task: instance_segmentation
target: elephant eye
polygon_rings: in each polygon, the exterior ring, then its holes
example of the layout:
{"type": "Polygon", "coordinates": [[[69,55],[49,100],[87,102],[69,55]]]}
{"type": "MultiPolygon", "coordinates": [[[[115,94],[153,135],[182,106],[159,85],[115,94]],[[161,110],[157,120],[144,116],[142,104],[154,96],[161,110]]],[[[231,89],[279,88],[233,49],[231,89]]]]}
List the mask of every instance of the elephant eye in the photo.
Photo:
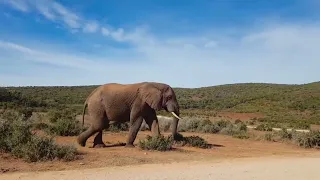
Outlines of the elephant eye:
{"type": "Polygon", "coordinates": [[[170,94],[167,98],[167,100],[173,99],[172,98],[172,96],[170,94]]]}

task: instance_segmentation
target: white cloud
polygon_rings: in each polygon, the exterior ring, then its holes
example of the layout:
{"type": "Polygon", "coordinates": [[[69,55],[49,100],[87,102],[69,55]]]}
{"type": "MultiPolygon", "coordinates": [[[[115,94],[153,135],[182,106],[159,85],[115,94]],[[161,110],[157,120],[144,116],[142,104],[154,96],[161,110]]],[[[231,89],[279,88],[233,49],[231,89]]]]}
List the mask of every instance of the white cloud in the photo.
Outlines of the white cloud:
{"type": "Polygon", "coordinates": [[[32,10],[36,11],[47,19],[54,22],[59,23],[64,26],[70,28],[70,32],[73,33],[79,32],[79,29],[83,29],[83,32],[88,33],[92,33],[99,32],[104,36],[111,37],[113,40],[121,42],[130,40],[126,37],[130,35],[124,33],[124,29],[120,28],[112,28],[109,24],[108,27],[109,28],[103,27],[98,31],[99,27],[105,25],[100,24],[96,21],[91,19],[87,19],[76,13],[59,3],[53,0],[13,0],[15,1],[7,0],[2,0],[8,5],[9,5],[17,10],[27,13],[32,10]]]}
{"type": "Polygon", "coordinates": [[[13,49],[19,51],[23,53],[24,53],[31,55],[38,54],[40,53],[29,48],[16,44],[9,42],[0,41],[0,47],[2,48],[9,49],[13,49]]]}
{"type": "Polygon", "coordinates": [[[110,32],[107,28],[103,27],[102,29],[101,27],[101,31],[102,35],[107,36],[111,35],[110,34],[110,32]]]}
{"type": "MultiPolygon", "coordinates": [[[[68,82],[73,85],[75,79],[83,84],[99,84],[109,82],[113,82],[128,83],[140,81],[159,81],[168,83],[174,86],[187,87],[195,87],[229,83],[250,82],[295,83],[305,83],[313,81],[319,81],[320,73],[319,71],[320,63],[319,59],[320,53],[316,48],[320,46],[320,42],[316,40],[320,38],[320,26],[315,25],[291,26],[279,24],[274,28],[261,29],[244,35],[231,41],[229,37],[227,43],[218,41],[220,45],[213,48],[204,48],[211,38],[195,37],[176,38],[169,37],[165,38],[160,38],[150,32],[140,30],[138,34],[133,32],[122,38],[134,42],[133,53],[123,50],[123,56],[119,57],[114,56],[114,53],[107,53],[99,58],[92,54],[84,58],[82,54],[72,53],[72,55],[59,53],[58,51],[35,49],[11,43],[0,43],[0,49],[8,45],[14,52],[18,51],[24,54],[23,59],[28,62],[39,62],[67,67],[74,70],[73,76],[68,70],[56,72],[68,77],[69,81],[65,80],[64,84],[68,82]],[[86,78],[81,81],[77,76],[82,72],[86,78]]],[[[7,83],[10,84],[19,82],[11,82],[8,77],[7,83]]],[[[31,78],[29,83],[34,83],[31,78]]]]}
{"type": "Polygon", "coordinates": [[[56,16],[53,10],[46,6],[42,4],[37,4],[36,6],[39,12],[48,19],[53,21],[54,20],[56,19],[56,16]]]}
{"type": "Polygon", "coordinates": [[[70,11],[66,8],[60,4],[56,2],[53,2],[52,5],[52,9],[53,9],[61,16],[63,20],[69,27],[74,28],[79,28],[81,26],[79,21],[81,20],[79,16],[74,13],[70,11]]]}
{"type": "Polygon", "coordinates": [[[117,29],[117,30],[110,33],[111,37],[112,37],[116,40],[119,41],[123,41],[124,39],[124,30],[121,28],[117,29]]]}
{"type": "Polygon", "coordinates": [[[83,31],[89,33],[93,33],[97,31],[99,27],[98,23],[96,22],[90,22],[88,23],[84,26],[83,31]]]}
{"type": "Polygon", "coordinates": [[[29,7],[27,1],[21,0],[3,0],[0,2],[5,3],[11,6],[16,9],[24,12],[28,12],[29,11],[29,7]]]}
{"type": "Polygon", "coordinates": [[[60,4],[52,0],[3,0],[3,2],[17,10],[27,13],[33,10],[36,11],[42,15],[46,18],[51,21],[58,22],[63,22],[63,24],[72,29],[80,28],[82,25],[82,19],[76,14],[71,11],[67,8],[60,4]]]}
{"type": "Polygon", "coordinates": [[[208,48],[212,48],[217,46],[217,42],[213,41],[208,41],[210,42],[205,43],[204,47],[208,48]]]}

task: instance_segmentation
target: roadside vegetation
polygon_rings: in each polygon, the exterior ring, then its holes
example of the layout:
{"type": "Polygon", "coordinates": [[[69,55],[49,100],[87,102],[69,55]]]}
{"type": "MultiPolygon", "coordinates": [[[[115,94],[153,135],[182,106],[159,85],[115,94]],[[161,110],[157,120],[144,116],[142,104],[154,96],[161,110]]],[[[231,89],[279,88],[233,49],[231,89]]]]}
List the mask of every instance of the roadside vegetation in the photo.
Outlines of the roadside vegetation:
{"type": "MultiPolygon", "coordinates": [[[[270,84],[254,83],[233,84],[199,88],[174,88],[176,92],[178,100],[182,109],[180,115],[191,117],[213,117],[218,116],[218,112],[260,113],[265,117],[255,119],[255,122],[272,123],[276,123],[289,128],[310,128],[310,124],[320,124],[320,82],[308,83],[310,84],[300,85],[270,84]]],[[[98,86],[93,85],[92,86],[44,87],[16,87],[0,88],[0,109],[9,108],[19,109],[27,115],[29,111],[46,112],[54,110],[59,111],[69,109],[77,114],[81,114],[83,103],[92,90],[98,86]]],[[[164,115],[166,112],[159,112],[164,115]]]]}
{"type": "Polygon", "coordinates": [[[9,153],[18,158],[21,158],[26,161],[29,162],[45,161],[59,159],[57,160],[69,161],[76,160],[78,153],[75,147],[66,145],[60,145],[56,144],[52,137],[44,136],[39,135],[34,132],[34,128],[33,124],[29,121],[25,120],[24,115],[13,111],[6,111],[1,113],[0,120],[0,132],[1,136],[0,141],[0,152],[9,153]]]}
{"type": "MultiPolygon", "coordinates": [[[[292,143],[305,148],[315,148],[319,147],[320,132],[316,130],[306,133],[297,132],[293,129],[309,129],[313,125],[320,125],[320,82],[301,85],[261,84],[257,83],[235,84],[191,89],[185,88],[175,88],[176,94],[181,107],[181,115],[185,119],[179,122],[178,132],[190,132],[220,134],[226,135],[241,139],[259,139],[251,130],[247,129],[247,125],[255,125],[255,130],[263,132],[261,139],[271,141],[283,141],[292,143]],[[241,120],[231,121],[219,115],[220,112],[247,113],[258,113],[264,116],[243,122],[241,120]],[[271,128],[283,128],[284,130],[275,133],[271,128]],[[293,128],[290,132],[284,129],[293,128]]],[[[85,129],[76,117],[82,113],[83,103],[88,95],[96,86],[75,86],[73,87],[14,87],[0,88],[0,133],[3,137],[0,141],[1,151],[8,152],[29,161],[60,159],[71,160],[75,158],[77,153],[73,147],[56,145],[51,137],[58,136],[76,136],[85,129]],[[46,136],[38,136],[33,131],[40,131],[45,132],[46,136]]],[[[168,137],[148,138],[138,143],[142,149],[150,149],[163,151],[168,150],[174,145],[179,145],[206,148],[210,147],[205,140],[198,136],[183,137],[180,133],[181,141],[174,141],[168,137]]],[[[123,131],[128,131],[128,123],[112,124],[106,131],[116,132],[123,131]]],[[[172,121],[167,119],[159,119],[161,132],[170,131],[172,121]]],[[[149,128],[145,123],[141,127],[141,131],[149,128]]],[[[159,115],[167,115],[166,111],[161,111],[159,115]]]]}
{"type": "Polygon", "coordinates": [[[202,138],[198,136],[188,136],[184,137],[182,134],[178,133],[175,138],[175,139],[171,136],[166,137],[162,135],[156,137],[148,136],[144,139],[139,141],[139,147],[144,150],[168,151],[173,149],[173,145],[184,146],[188,146],[202,148],[206,149],[207,148],[211,148],[211,146],[207,141],[202,138]]]}

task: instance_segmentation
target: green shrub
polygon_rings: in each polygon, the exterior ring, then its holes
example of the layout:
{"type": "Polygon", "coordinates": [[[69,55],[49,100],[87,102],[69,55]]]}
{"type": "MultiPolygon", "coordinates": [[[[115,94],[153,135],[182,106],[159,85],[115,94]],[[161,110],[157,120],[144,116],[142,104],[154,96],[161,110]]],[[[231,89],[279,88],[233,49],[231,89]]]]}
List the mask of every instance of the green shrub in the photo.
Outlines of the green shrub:
{"type": "Polygon", "coordinates": [[[293,136],[294,131],[292,132],[293,131],[290,132],[286,130],[288,129],[282,128],[282,130],[276,133],[280,136],[281,139],[287,140],[291,140],[293,136]]]}
{"type": "Polygon", "coordinates": [[[212,147],[208,144],[208,142],[202,138],[198,136],[186,136],[188,137],[184,137],[183,142],[184,145],[189,145],[193,147],[206,148],[212,147]]]}
{"type": "Polygon", "coordinates": [[[32,132],[32,124],[25,121],[18,120],[9,120],[5,119],[5,120],[0,121],[0,132],[1,136],[0,141],[0,151],[10,153],[16,157],[21,158],[28,162],[45,161],[47,160],[60,159],[67,161],[70,161],[75,159],[78,153],[74,147],[70,146],[64,146],[58,145],[54,142],[52,138],[38,136],[32,132]]]}
{"type": "Polygon", "coordinates": [[[117,123],[111,124],[109,128],[107,129],[112,132],[128,131],[129,129],[129,124],[126,122],[122,123],[117,123]]]}
{"type": "Polygon", "coordinates": [[[51,123],[55,123],[58,119],[62,118],[62,114],[60,113],[58,112],[60,111],[54,110],[50,110],[49,112],[48,110],[47,116],[49,120],[51,123]]]}
{"type": "Polygon", "coordinates": [[[216,121],[215,123],[219,128],[220,130],[227,127],[227,126],[232,125],[232,122],[231,122],[227,120],[218,120],[220,121],[216,121]]]}
{"type": "Polygon", "coordinates": [[[42,130],[47,131],[50,127],[48,124],[41,122],[37,123],[36,123],[33,125],[34,129],[38,130],[42,130]]]}
{"type": "Polygon", "coordinates": [[[23,115],[25,120],[29,119],[32,115],[33,113],[33,112],[32,108],[26,107],[20,107],[22,108],[18,108],[17,111],[23,115]]]}
{"type": "Polygon", "coordinates": [[[177,132],[174,139],[174,143],[181,146],[189,146],[203,148],[210,148],[211,146],[207,141],[202,138],[198,136],[188,136],[184,137],[182,134],[178,133],[177,132]]]}
{"type": "Polygon", "coordinates": [[[139,146],[141,149],[148,150],[165,151],[171,150],[172,149],[173,139],[169,136],[170,137],[165,137],[162,135],[153,137],[148,135],[146,138],[147,139],[141,140],[139,142],[139,146]]]}
{"type": "Polygon", "coordinates": [[[171,126],[172,122],[166,121],[167,122],[159,123],[159,126],[161,127],[159,127],[161,131],[165,132],[169,131],[171,126]]]}
{"type": "Polygon", "coordinates": [[[242,123],[243,123],[240,119],[236,119],[235,122],[235,124],[242,123]]]}
{"type": "Polygon", "coordinates": [[[259,124],[255,129],[255,130],[262,131],[272,131],[272,125],[271,124],[263,123],[261,124],[259,124]]]}
{"type": "Polygon", "coordinates": [[[267,133],[265,134],[264,135],[264,139],[268,141],[275,141],[273,137],[273,133],[267,133]]]}
{"type": "Polygon", "coordinates": [[[222,129],[218,128],[220,127],[214,124],[210,124],[212,125],[206,124],[208,125],[203,126],[200,131],[200,132],[207,133],[217,133],[222,129]]]}
{"type": "Polygon", "coordinates": [[[18,120],[22,120],[20,121],[24,120],[24,115],[18,112],[19,111],[8,110],[4,110],[4,111],[0,113],[0,119],[4,120],[13,121],[18,120]]]}
{"type": "Polygon", "coordinates": [[[57,135],[60,136],[74,136],[80,134],[84,129],[80,126],[79,122],[75,119],[57,119],[56,122],[50,125],[47,131],[48,132],[51,134],[57,135]]]}
{"type": "Polygon", "coordinates": [[[319,148],[320,146],[320,131],[312,131],[309,133],[297,133],[299,132],[294,133],[293,139],[294,143],[298,145],[299,146],[306,148],[319,148]]]}
{"type": "Polygon", "coordinates": [[[52,110],[48,111],[47,115],[50,122],[53,123],[57,122],[60,119],[75,119],[76,115],[76,112],[73,110],[69,108],[70,109],[56,110],[52,110]]]}
{"type": "Polygon", "coordinates": [[[236,124],[227,124],[227,126],[221,129],[220,132],[220,133],[225,135],[229,135],[236,138],[243,139],[247,139],[249,138],[249,134],[248,134],[246,125],[243,123],[240,123],[236,124]]]}
{"type": "Polygon", "coordinates": [[[248,133],[244,131],[243,131],[236,133],[232,134],[232,137],[240,139],[249,139],[250,137],[248,133]]]}
{"type": "Polygon", "coordinates": [[[192,119],[191,120],[187,120],[186,123],[186,128],[185,130],[189,132],[197,132],[198,128],[198,125],[199,127],[201,121],[200,120],[192,119]]]}

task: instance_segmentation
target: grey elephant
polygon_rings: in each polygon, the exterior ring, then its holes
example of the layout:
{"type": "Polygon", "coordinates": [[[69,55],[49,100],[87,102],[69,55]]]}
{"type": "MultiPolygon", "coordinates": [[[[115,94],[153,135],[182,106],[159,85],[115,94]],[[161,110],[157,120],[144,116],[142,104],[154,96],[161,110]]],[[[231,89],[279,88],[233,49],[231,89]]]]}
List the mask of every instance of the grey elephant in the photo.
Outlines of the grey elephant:
{"type": "Polygon", "coordinates": [[[129,132],[125,147],[134,147],[133,144],[136,138],[137,134],[144,119],[150,128],[153,136],[158,136],[160,133],[158,120],[156,115],[156,111],[163,109],[170,113],[174,116],[172,126],[172,135],[174,138],[177,132],[178,121],[182,118],[178,117],[180,113],[179,109],[179,105],[173,88],[166,84],[153,82],[140,82],[142,83],[128,84],[111,83],[102,85],[93,90],[84,103],[83,114],[82,120],[84,121],[84,116],[86,108],[88,109],[88,115],[92,125],[78,136],[77,141],[81,146],[85,146],[88,138],[96,133],[97,133],[94,139],[93,147],[106,147],[102,140],[102,133],[103,129],[108,129],[111,123],[116,123],[129,122],[129,132]]]}

